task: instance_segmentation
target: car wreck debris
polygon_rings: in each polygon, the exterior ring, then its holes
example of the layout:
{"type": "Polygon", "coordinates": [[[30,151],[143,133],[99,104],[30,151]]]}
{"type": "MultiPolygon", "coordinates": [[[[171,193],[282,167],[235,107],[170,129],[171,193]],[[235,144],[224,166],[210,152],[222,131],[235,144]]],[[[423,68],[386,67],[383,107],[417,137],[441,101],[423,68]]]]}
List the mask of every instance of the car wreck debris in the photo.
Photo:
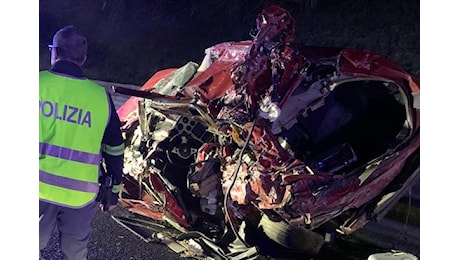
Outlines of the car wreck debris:
{"type": "Polygon", "coordinates": [[[152,231],[142,238],[147,242],[161,241],[183,255],[200,259],[255,259],[266,245],[264,239],[287,249],[317,255],[332,233],[345,236],[363,227],[367,222],[381,219],[413,183],[419,173],[419,110],[418,99],[420,87],[417,79],[383,56],[354,49],[309,46],[295,42],[295,20],[287,11],[277,6],[269,6],[260,13],[251,40],[219,43],[207,49],[202,64],[191,62],[180,68],[165,69],[156,73],[138,90],[114,86],[114,92],[132,96],[118,110],[126,140],[122,205],[135,215],[129,219],[115,219],[138,235],[135,226],[152,231]],[[175,233],[167,233],[159,223],[173,227],[175,233]]]}

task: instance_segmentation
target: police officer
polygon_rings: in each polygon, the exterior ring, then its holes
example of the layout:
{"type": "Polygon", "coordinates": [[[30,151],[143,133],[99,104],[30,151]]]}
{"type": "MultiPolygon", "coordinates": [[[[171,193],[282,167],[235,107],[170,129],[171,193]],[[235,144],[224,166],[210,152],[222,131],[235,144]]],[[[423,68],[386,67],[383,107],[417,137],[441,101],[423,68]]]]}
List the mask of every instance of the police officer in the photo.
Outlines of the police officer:
{"type": "Polygon", "coordinates": [[[109,211],[116,207],[121,182],[124,145],[120,127],[120,121],[109,93],[103,88],[85,77],[82,72],[81,66],[85,63],[87,56],[87,39],[71,25],[58,30],[53,38],[53,44],[49,46],[51,54],[51,70],[39,71],[39,227],[40,251],[45,248],[55,226],[59,232],[60,246],[64,259],[87,259],[88,250],[87,246],[91,230],[91,223],[100,204],[96,199],[99,191],[99,178],[102,173],[101,165],[105,165],[105,171],[113,176],[111,195],[109,199],[109,211]]]}

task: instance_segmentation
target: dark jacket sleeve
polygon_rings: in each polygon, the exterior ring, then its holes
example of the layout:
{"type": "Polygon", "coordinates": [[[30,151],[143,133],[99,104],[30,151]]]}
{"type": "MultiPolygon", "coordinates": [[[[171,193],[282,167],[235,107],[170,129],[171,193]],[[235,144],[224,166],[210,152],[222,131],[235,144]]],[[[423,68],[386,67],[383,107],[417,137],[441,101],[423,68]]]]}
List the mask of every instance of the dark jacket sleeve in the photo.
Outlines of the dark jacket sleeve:
{"type": "Polygon", "coordinates": [[[113,176],[113,184],[117,185],[121,184],[122,178],[122,174],[124,155],[123,156],[124,146],[124,142],[121,131],[121,125],[119,117],[117,113],[110,94],[107,92],[109,102],[110,110],[110,116],[109,121],[106,127],[104,135],[102,141],[102,155],[105,162],[108,174],[113,176]]]}

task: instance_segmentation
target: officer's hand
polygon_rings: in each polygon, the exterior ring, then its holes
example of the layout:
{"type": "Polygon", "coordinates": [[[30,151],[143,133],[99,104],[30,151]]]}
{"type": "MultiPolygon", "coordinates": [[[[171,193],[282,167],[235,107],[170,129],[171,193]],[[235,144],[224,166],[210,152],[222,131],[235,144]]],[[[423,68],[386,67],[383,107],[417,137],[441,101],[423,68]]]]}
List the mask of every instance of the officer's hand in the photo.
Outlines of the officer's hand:
{"type": "Polygon", "coordinates": [[[120,194],[111,192],[107,197],[108,197],[107,200],[102,201],[100,205],[99,206],[102,211],[111,211],[116,208],[118,201],[119,195],[120,194]]]}
{"type": "Polygon", "coordinates": [[[111,192],[111,198],[110,198],[108,211],[110,211],[116,208],[117,204],[118,204],[119,194],[117,193],[111,192]]]}
{"type": "Polygon", "coordinates": [[[103,204],[100,204],[99,207],[101,211],[111,211],[113,210],[118,206],[116,205],[111,205],[105,210],[104,209],[104,208],[103,204]]]}

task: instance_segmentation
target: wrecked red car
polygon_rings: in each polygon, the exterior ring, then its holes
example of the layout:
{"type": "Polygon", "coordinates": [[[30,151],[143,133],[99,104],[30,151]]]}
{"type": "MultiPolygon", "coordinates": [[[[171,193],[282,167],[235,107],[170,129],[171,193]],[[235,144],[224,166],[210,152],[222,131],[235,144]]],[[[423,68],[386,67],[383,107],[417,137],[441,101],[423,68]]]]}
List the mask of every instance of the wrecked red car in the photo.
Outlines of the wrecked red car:
{"type": "Polygon", "coordinates": [[[137,217],[115,219],[136,232],[145,240],[174,243],[173,248],[185,256],[199,258],[207,255],[219,259],[250,259],[264,248],[261,237],[283,248],[316,255],[331,234],[348,235],[361,228],[368,222],[381,219],[408,190],[419,176],[420,124],[419,96],[420,90],[419,81],[384,56],[359,50],[308,46],[295,42],[295,20],[285,9],[271,5],[260,13],[251,40],[220,43],[205,50],[205,56],[201,64],[190,62],[179,68],[166,69],[155,73],[139,90],[113,86],[114,92],[132,96],[118,110],[126,140],[122,205],[137,217]],[[167,225],[177,232],[159,235],[167,225]],[[135,227],[153,230],[149,235],[141,234],[135,227]]]}

